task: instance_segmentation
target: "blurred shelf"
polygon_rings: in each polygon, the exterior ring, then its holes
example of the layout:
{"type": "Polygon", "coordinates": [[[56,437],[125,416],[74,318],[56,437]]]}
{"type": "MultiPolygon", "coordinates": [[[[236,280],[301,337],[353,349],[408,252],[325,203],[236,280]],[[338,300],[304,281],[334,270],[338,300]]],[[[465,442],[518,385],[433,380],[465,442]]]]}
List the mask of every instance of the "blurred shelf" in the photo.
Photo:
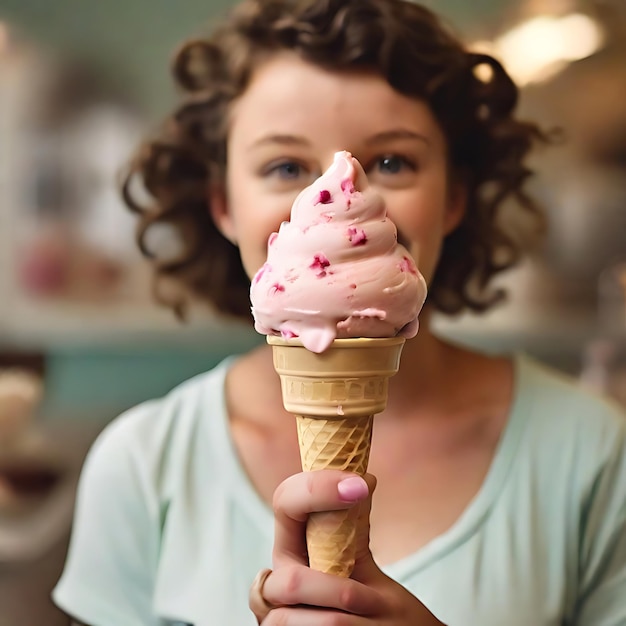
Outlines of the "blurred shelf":
{"type": "Polygon", "coordinates": [[[123,307],[67,306],[25,307],[20,310],[14,310],[0,321],[0,348],[9,349],[49,350],[86,347],[135,349],[148,346],[179,347],[202,350],[230,347],[234,350],[245,349],[259,339],[252,327],[242,323],[220,318],[211,314],[196,317],[188,322],[178,322],[169,311],[162,310],[155,306],[147,307],[123,307]]]}
{"type": "MultiPolygon", "coordinates": [[[[259,343],[263,340],[250,325],[220,317],[205,310],[194,312],[189,322],[182,323],[176,320],[170,312],[152,305],[138,306],[57,305],[36,307],[32,305],[10,308],[0,319],[0,349],[27,350],[47,350],[80,348],[143,349],[151,347],[171,347],[202,351],[213,350],[239,352],[259,343]]],[[[457,318],[434,316],[433,327],[435,332],[454,341],[485,350],[497,352],[523,350],[538,353],[573,353],[589,342],[598,339],[607,339],[618,343],[626,342],[626,328],[613,330],[590,316],[572,310],[557,314],[528,314],[523,317],[505,309],[485,315],[464,315],[457,318]]]]}
{"type": "Polygon", "coordinates": [[[529,315],[523,319],[497,313],[483,317],[466,315],[458,318],[437,317],[433,322],[433,328],[438,335],[474,347],[496,352],[515,351],[526,351],[531,353],[548,354],[579,353],[581,348],[592,341],[602,339],[618,343],[626,343],[626,327],[619,329],[611,328],[598,322],[594,317],[578,313],[565,311],[561,314],[529,315]]]}

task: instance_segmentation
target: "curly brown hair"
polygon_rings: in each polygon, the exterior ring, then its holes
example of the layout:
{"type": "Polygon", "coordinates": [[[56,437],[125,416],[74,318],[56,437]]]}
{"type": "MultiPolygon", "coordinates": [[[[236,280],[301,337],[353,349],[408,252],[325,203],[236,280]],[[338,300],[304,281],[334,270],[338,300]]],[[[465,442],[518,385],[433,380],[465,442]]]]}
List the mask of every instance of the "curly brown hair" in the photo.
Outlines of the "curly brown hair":
{"type": "Polygon", "coordinates": [[[139,215],[138,242],[142,252],[154,262],[155,294],[183,316],[191,296],[210,301],[221,312],[250,318],[249,282],[236,247],[223,237],[210,217],[208,186],[223,183],[227,162],[227,125],[230,106],[245,90],[256,67],[268,55],[281,50],[295,51],[305,60],[330,70],[366,70],[378,73],[399,93],[424,100],[431,108],[447,139],[451,172],[462,177],[467,190],[467,210],[461,223],[444,241],[441,257],[430,287],[429,300],[439,312],[456,313],[466,309],[484,311],[504,296],[502,290],[488,292],[489,279],[518,262],[523,248],[500,224],[501,206],[509,199],[538,226],[542,223],[542,213],[522,189],[531,172],[523,163],[535,141],[547,139],[535,124],[516,120],[513,114],[518,100],[518,90],[499,62],[487,55],[469,52],[432,12],[408,0],[244,0],[210,36],[185,43],[174,59],[173,74],[184,95],[182,103],[161,128],[159,135],[144,144],[125,173],[122,192],[127,205],[139,215]],[[183,253],[174,259],[159,259],[145,242],[149,229],[160,222],[177,228],[184,244],[183,253]],[[184,287],[185,293],[171,300],[159,288],[169,279],[184,287]],[[149,207],[142,204],[132,183],[137,176],[151,197],[149,207]]]}

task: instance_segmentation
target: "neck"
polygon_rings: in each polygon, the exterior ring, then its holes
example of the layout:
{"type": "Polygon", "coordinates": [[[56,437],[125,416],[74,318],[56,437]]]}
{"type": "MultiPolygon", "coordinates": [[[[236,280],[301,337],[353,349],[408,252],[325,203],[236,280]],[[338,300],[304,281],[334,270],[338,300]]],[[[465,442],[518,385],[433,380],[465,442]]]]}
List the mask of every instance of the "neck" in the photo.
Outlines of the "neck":
{"type": "Polygon", "coordinates": [[[469,354],[466,350],[448,343],[435,336],[431,330],[432,311],[427,307],[420,313],[420,328],[417,336],[407,341],[403,349],[399,373],[390,380],[389,407],[392,411],[395,406],[411,406],[417,411],[434,406],[439,406],[450,392],[450,378],[457,379],[461,369],[466,365],[469,354]]]}

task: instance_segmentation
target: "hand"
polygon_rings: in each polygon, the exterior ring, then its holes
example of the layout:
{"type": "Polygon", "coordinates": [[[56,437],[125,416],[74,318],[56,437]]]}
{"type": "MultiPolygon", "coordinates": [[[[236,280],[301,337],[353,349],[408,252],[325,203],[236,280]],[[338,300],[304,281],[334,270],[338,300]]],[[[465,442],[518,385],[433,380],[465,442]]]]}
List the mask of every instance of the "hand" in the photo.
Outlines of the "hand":
{"type": "Polygon", "coordinates": [[[275,540],[273,556],[273,570],[263,583],[262,594],[268,605],[264,610],[256,612],[259,624],[289,626],[443,626],[415,596],[383,573],[374,562],[369,547],[369,518],[371,498],[376,482],[373,476],[368,475],[365,482],[355,474],[332,470],[299,473],[287,479],[276,490],[274,498],[275,524],[275,540]],[[310,512],[351,509],[358,520],[356,560],[352,578],[344,578],[315,571],[308,567],[305,536],[306,520],[310,512]]]}

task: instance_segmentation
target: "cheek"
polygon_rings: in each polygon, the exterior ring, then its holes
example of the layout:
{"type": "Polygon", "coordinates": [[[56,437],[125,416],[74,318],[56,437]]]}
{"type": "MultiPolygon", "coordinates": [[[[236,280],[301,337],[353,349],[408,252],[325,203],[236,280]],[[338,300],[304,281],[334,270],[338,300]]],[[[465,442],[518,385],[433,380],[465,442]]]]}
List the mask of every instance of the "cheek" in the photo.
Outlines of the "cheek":
{"type": "Polygon", "coordinates": [[[266,232],[250,221],[246,221],[245,226],[238,228],[238,239],[237,244],[243,265],[250,280],[266,260],[267,240],[271,231],[266,232]]]}
{"type": "Polygon", "coordinates": [[[442,207],[430,207],[426,210],[414,209],[408,221],[399,222],[397,225],[405,239],[411,240],[410,252],[417,261],[420,271],[424,276],[427,282],[430,283],[440,256],[444,234],[444,212],[442,207]]]}
{"type": "Polygon", "coordinates": [[[266,260],[267,248],[267,242],[271,233],[277,231],[282,221],[289,219],[291,204],[282,202],[278,199],[259,192],[252,185],[242,184],[229,188],[228,205],[236,241],[246,273],[251,278],[266,260]]]}
{"type": "Polygon", "coordinates": [[[424,277],[429,286],[438,263],[441,251],[441,239],[430,238],[425,240],[419,240],[414,243],[410,250],[412,256],[416,259],[419,270],[424,277]]]}
{"type": "Polygon", "coordinates": [[[243,265],[249,279],[264,261],[262,243],[260,239],[260,229],[255,222],[255,210],[250,198],[242,188],[232,188],[228,189],[227,202],[230,226],[231,241],[238,247],[243,265]],[[258,237],[255,242],[255,233],[258,237]]]}

